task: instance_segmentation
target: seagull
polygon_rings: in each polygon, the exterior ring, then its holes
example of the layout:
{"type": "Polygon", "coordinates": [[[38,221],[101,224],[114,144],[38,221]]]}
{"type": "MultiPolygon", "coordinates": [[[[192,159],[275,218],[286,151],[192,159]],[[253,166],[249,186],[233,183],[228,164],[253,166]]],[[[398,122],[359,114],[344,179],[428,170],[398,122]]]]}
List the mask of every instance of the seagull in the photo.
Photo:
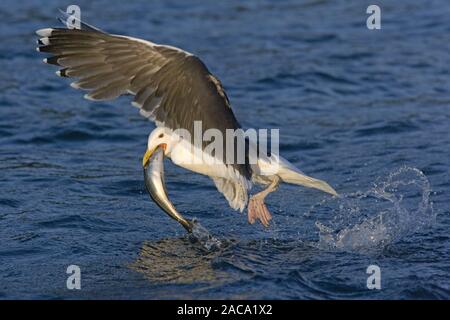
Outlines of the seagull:
{"type": "Polygon", "coordinates": [[[219,130],[224,136],[227,129],[237,130],[241,128],[231,108],[229,100],[221,83],[197,56],[181,49],[127,36],[110,34],[83,22],[81,29],[61,28],[46,28],[35,31],[39,37],[37,51],[52,55],[42,60],[46,63],[62,67],[56,74],[61,77],[76,78],[71,84],[73,88],[87,90],[84,98],[95,101],[111,100],[123,95],[133,95],[132,105],[138,108],[141,114],[155,123],[156,128],[149,134],[146,151],[143,157],[143,167],[147,164],[153,152],[159,147],[164,148],[164,156],[170,158],[173,163],[191,171],[210,177],[233,209],[242,212],[247,206],[248,212],[248,222],[252,224],[259,220],[266,228],[272,217],[264,201],[268,194],[276,190],[281,182],[313,188],[323,191],[335,196],[337,192],[326,182],[306,175],[287,160],[281,157],[260,157],[253,163],[228,163],[220,156],[214,164],[203,159],[194,163],[185,160],[199,150],[204,153],[205,144],[194,146],[192,141],[185,139],[177,133],[177,129],[183,129],[194,135],[194,122],[200,121],[204,130],[212,129],[219,130]],[[249,192],[254,184],[263,186],[263,190],[249,197],[249,192]],[[269,175],[264,173],[264,169],[277,164],[277,170],[269,175]]]}

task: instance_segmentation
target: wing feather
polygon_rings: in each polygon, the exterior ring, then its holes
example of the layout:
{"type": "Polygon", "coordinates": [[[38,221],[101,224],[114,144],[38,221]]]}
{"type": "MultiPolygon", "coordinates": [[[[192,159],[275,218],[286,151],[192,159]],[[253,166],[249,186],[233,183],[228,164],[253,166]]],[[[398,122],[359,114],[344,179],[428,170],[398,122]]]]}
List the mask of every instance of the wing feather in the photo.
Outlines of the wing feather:
{"type": "Polygon", "coordinates": [[[243,180],[233,180],[214,177],[216,178],[212,178],[219,192],[223,194],[232,208],[241,212],[243,211],[246,206],[248,202],[248,193],[249,185],[243,180]]]}
{"type": "MultiPolygon", "coordinates": [[[[57,28],[37,30],[37,34],[42,37],[39,41],[38,51],[53,55],[43,61],[63,67],[57,74],[61,76],[78,78],[71,86],[90,91],[84,96],[91,100],[110,100],[127,93],[135,95],[133,105],[141,109],[140,113],[158,124],[173,129],[185,128],[194,136],[194,121],[201,121],[203,131],[212,128],[222,131],[225,138],[227,129],[238,129],[240,126],[234,115],[224,90],[219,80],[211,74],[202,61],[194,55],[177,48],[161,45],[135,38],[110,34],[91,28],[87,30],[57,28]]],[[[246,178],[250,178],[250,166],[241,164],[230,164],[246,178]]]]}

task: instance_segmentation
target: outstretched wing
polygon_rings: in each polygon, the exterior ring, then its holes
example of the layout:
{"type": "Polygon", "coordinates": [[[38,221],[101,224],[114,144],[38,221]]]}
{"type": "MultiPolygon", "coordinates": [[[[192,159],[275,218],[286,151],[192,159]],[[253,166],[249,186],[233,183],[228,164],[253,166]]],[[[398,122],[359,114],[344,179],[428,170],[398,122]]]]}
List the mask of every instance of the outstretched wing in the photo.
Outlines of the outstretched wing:
{"type": "MultiPolygon", "coordinates": [[[[159,126],[163,126],[173,129],[187,129],[194,137],[194,121],[201,121],[203,131],[213,128],[221,131],[226,137],[226,129],[238,129],[240,126],[232,111],[226,94],[219,80],[212,75],[202,61],[195,56],[178,48],[161,45],[135,38],[109,34],[92,28],[85,30],[57,28],[49,28],[36,31],[40,37],[38,51],[52,54],[44,62],[64,67],[56,73],[63,77],[74,77],[79,79],[70,85],[75,88],[89,90],[85,98],[92,100],[110,100],[127,93],[134,95],[133,105],[139,108],[142,115],[152,120],[159,126]]],[[[251,177],[248,165],[231,164],[245,178],[251,177]]]]}
{"type": "Polygon", "coordinates": [[[248,190],[250,187],[248,182],[243,179],[236,179],[212,178],[218,190],[224,195],[227,200],[229,204],[233,209],[243,211],[246,206],[248,202],[248,190]]]}
{"type": "Polygon", "coordinates": [[[211,74],[201,60],[189,53],[177,48],[160,45],[134,38],[109,34],[91,30],[65,29],[41,29],[36,32],[40,37],[38,51],[51,53],[53,56],[44,60],[47,63],[65,67],[57,73],[64,77],[75,77],[80,79],[72,83],[73,87],[90,91],[85,97],[92,100],[110,100],[126,93],[136,95],[132,103],[141,109],[143,115],[158,123],[173,129],[184,128],[190,130],[194,120],[203,121],[204,128],[225,128],[235,129],[239,127],[220,82],[211,74]]]}

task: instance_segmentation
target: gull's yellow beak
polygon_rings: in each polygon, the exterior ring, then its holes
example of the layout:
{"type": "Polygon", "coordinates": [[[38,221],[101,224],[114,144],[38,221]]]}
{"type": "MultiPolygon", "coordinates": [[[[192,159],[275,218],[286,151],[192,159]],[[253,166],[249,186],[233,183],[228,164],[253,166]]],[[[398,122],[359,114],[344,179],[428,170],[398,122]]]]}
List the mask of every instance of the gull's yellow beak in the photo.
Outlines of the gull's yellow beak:
{"type": "Polygon", "coordinates": [[[145,168],[151,156],[155,150],[156,149],[147,149],[143,157],[142,162],[143,167],[145,168]]]}
{"type": "Polygon", "coordinates": [[[155,151],[156,150],[161,147],[165,150],[167,146],[165,143],[159,145],[155,148],[151,149],[147,149],[143,157],[142,162],[143,167],[145,168],[150,159],[152,155],[155,151]]]}

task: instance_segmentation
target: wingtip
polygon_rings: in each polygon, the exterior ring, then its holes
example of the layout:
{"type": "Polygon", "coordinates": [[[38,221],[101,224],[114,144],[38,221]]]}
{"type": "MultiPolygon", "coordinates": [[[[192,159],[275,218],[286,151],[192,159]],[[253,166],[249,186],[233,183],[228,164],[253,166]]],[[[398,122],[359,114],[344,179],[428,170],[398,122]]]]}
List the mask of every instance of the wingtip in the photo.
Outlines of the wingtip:
{"type": "Polygon", "coordinates": [[[40,45],[49,45],[50,43],[49,38],[47,37],[43,37],[45,38],[41,38],[37,40],[37,44],[40,45]]]}
{"type": "Polygon", "coordinates": [[[54,29],[52,28],[42,28],[44,29],[40,29],[36,31],[36,34],[41,37],[42,37],[42,38],[51,36],[52,33],[54,29]]]}
{"type": "Polygon", "coordinates": [[[60,77],[67,77],[67,73],[66,72],[67,68],[63,69],[62,69],[55,72],[56,75],[60,77]]]}
{"type": "Polygon", "coordinates": [[[93,97],[89,95],[91,94],[86,94],[85,93],[84,98],[91,101],[96,101],[96,99],[92,98],[93,97]]]}

